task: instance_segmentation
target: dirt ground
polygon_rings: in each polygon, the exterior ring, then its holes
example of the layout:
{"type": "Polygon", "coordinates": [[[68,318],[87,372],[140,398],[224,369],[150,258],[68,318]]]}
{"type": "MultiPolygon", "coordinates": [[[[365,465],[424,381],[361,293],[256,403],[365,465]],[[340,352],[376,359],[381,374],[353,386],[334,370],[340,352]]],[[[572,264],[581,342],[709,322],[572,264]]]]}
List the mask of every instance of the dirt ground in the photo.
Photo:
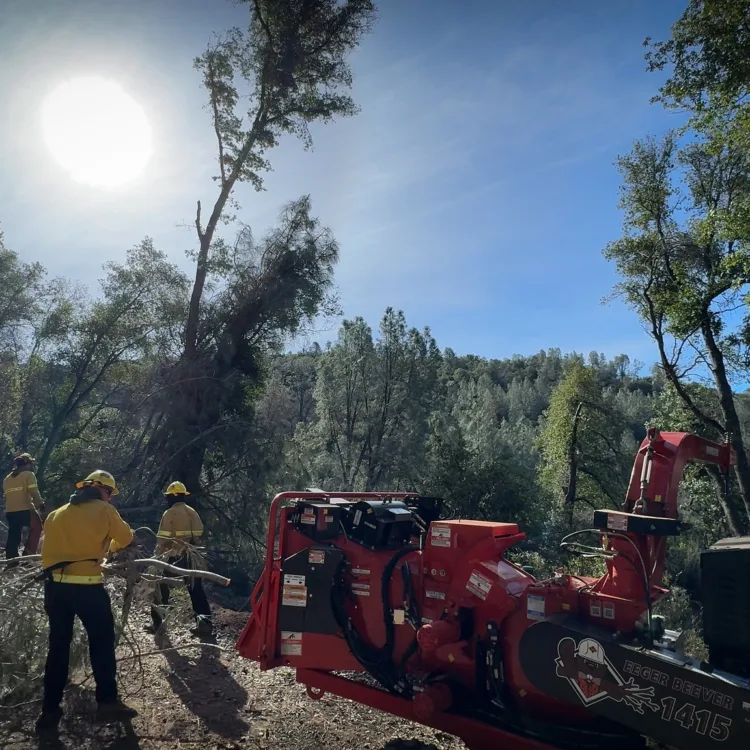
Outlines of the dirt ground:
{"type": "Polygon", "coordinates": [[[35,736],[33,727],[40,703],[0,709],[0,749],[5,750],[158,750],[166,749],[235,750],[245,747],[267,750],[382,750],[393,738],[416,739],[444,750],[463,750],[464,745],[454,738],[328,695],[318,702],[307,697],[304,687],[296,683],[292,670],[282,669],[261,673],[255,664],[238,656],[233,648],[248,615],[215,607],[216,635],[209,643],[220,647],[183,648],[158,654],[148,653],[198,642],[186,631],[185,622],[171,622],[166,635],[155,638],[142,632],[145,620],[133,619],[132,638],[141,654],[135,659],[132,648],[124,650],[119,669],[123,697],[140,712],[130,726],[100,726],[91,721],[94,704],[92,680],[68,688],[64,716],[58,736],[42,742],[35,736]]]}

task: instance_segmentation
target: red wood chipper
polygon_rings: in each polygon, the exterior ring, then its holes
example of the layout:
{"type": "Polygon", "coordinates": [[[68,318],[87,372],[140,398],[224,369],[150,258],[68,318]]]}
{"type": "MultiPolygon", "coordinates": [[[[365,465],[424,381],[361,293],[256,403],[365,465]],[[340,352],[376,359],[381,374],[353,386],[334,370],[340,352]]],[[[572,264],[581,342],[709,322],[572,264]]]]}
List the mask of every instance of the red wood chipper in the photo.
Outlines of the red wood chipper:
{"type": "Polygon", "coordinates": [[[456,735],[472,750],[618,749],[645,747],[750,749],[750,538],[724,539],[701,553],[703,635],[711,656],[706,663],[683,655],[683,634],[666,629],[652,608],[669,593],[662,585],[668,538],[680,534],[678,487],[688,461],[714,465],[728,481],[734,457],[729,447],[686,433],[661,433],[651,428],[637,455],[623,510],[595,510],[592,528],[569,535],[562,543],[570,552],[604,557],[607,572],[598,580],[559,572],[544,581],[506,559],[506,552],[525,538],[515,523],[441,519],[442,500],[405,493],[283,492],[274,499],[270,511],[266,566],[251,598],[252,613],[236,647],[243,656],[258,662],[262,670],[291,666],[313,700],[329,693],[456,735]],[[583,545],[585,532],[598,542],[583,545]]]}

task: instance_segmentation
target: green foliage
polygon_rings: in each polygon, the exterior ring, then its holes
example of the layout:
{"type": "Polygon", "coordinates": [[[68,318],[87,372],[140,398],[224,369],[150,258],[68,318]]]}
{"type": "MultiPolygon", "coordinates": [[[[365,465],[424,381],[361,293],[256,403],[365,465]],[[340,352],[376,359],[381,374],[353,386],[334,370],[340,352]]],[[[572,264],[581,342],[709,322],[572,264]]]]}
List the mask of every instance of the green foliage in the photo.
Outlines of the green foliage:
{"type": "MultiPolygon", "coordinates": [[[[568,495],[571,482],[575,482],[575,497],[568,497],[568,503],[583,501],[591,508],[608,507],[619,508],[624,498],[634,453],[623,452],[623,438],[626,432],[625,419],[618,409],[616,401],[603,392],[597,384],[595,371],[581,362],[574,362],[553,392],[539,440],[542,459],[540,482],[551,495],[561,501],[568,495]],[[575,476],[571,476],[571,467],[575,469],[575,476]]],[[[624,443],[628,448],[634,441],[624,443]]]]}
{"type": "Polygon", "coordinates": [[[213,43],[195,61],[195,68],[202,74],[203,84],[209,96],[209,105],[219,146],[219,180],[222,186],[248,180],[259,190],[262,186],[261,172],[269,170],[270,164],[263,154],[278,144],[281,135],[287,133],[298,136],[308,147],[312,142],[308,127],[314,121],[330,122],[336,116],[352,116],[358,111],[354,101],[344,92],[351,87],[353,77],[345,57],[371,29],[375,15],[374,3],[369,0],[348,0],[342,3],[331,0],[241,0],[250,7],[250,21],[246,32],[236,27],[213,43]],[[247,111],[240,107],[245,101],[250,101],[247,111]],[[250,97],[241,95],[249,89],[250,97]]]}
{"type": "Polygon", "coordinates": [[[295,440],[299,459],[310,482],[317,486],[334,486],[346,489],[370,489],[383,486],[383,480],[396,481],[397,485],[412,488],[417,479],[413,469],[423,461],[429,401],[441,358],[429,333],[407,328],[403,314],[388,308],[381,322],[379,339],[375,343],[370,327],[360,318],[343,323],[336,342],[320,359],[315,395],[317,420],[309,424],[298,426],[295,440]]]}
{"type": "Polygon", "coordinates": [[[669,66],[671,73],[656,99],[673,108],[689,108],[700,113],[713,106],[725,107],[741,102],[747,94],[750,83],[750,2],[746,0],[690,0],[683,14],[673,25],[670,40],[653,43],[648,38],[645,43],[650,49],[646,56],[649,70],[662,70],[669,66]]]}
{"type": "Polygon", "coordinates": [[[744,530],[750,518],[750,468],[732,384],[744,377],[743,364],[748,358],[745,341],[748,320],[737,321],[736,311],[743,307],[750,283],[747,237],[736,234],[744,225],[745,207],[750,196],[750,162],[747,154],[733,146],[700,139],[680,148],[671,133],[660,141],[649,139],[636,143],[631,153],[617,161],[623,180],[621,206],[625,213],[623,237],[606,247],[604,256],[615,263],[621,280],[616,290],[639,315],[657,345],[661,367],[676,396],[701,426],[701,432],[718,441],[729,432],[737,458],[738,499],[730,498],[724,509],[733,532],[744,530]],[[697,376],[710,377],[716,394],[712,399],[693,382],[697,376]]]}

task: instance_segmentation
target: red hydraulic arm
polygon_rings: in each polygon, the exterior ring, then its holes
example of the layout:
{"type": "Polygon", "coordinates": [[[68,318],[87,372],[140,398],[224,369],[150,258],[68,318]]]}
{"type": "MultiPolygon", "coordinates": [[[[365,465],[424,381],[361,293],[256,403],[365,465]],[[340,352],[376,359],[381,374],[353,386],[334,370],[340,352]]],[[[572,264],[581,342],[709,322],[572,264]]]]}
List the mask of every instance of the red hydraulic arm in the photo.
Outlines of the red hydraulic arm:
{"type": "MultiPolygon", "coordinates": [[[[634,464],[624,508],[625,513],[649,517],[677,519],[679,508],[679,486],[686,465],[693,462],[716,465],[726,477],[736,458],[730,446],[711,441],[693,434],[676,432],[660,432],[654,428],[650,428],[640,448],[634,464]]],[[[593,587],[591,591],[625,598],[644,599],[644,575],[652,597],[660,598],[665,592],[661,587],[665,566],[667,536],[612,532],[609,536],[610,549],[620,553],[607,562],[608,571],[593,587]]]]}

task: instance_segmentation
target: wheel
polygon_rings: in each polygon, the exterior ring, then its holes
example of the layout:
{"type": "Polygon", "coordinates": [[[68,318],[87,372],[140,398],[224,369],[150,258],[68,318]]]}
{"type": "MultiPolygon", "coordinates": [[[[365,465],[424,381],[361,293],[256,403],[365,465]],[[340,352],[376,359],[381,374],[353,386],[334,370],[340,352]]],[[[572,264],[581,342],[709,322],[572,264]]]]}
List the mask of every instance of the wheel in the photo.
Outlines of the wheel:
{"type": "Polygon", "coordinates": [[[440,750],[433,744],[426,744],[418,740],[393,739],[388,742],[382,750],[440,750]]]}

